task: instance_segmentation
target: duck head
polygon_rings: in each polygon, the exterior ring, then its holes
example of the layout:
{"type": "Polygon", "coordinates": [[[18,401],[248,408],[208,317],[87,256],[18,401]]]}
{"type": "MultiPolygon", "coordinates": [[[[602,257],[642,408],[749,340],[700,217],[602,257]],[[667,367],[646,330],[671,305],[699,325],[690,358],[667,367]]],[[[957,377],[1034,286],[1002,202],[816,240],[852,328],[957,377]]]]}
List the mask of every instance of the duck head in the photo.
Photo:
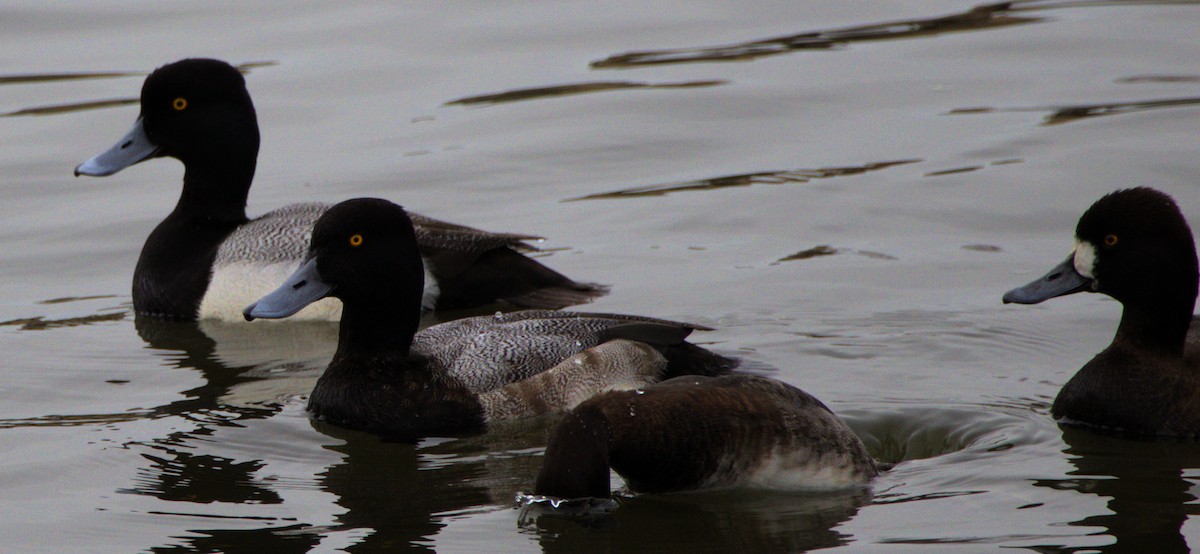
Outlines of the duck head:
{"type": "Polygon", "coordinates": [[[424,270],[411,220],[401,206],[382,199],[359,198],[337,204],[320,217],[314,227],[309,251],[301,267],[277,289],[244,309],[243,314],[248,321],[258,318],[275,319],[290,316],[311,303],[326,297],[338,298],[343,302],[342,337],[344,343],[348,332],[352,334],[355,347],[369,348],[376,340],[389,344],[406,334],[409,342],[419,324],[424,276],[424,270]]]}
{"type": "Polygon", "coordinates": [[[212,59],[186,59],[157,68],[144,82],[140,100],[141,111],[131,130],[108,150],[75,167],[75,175],[107,176],[142,161],[156,157],[169,156],[181,160],[189,170],[208,166],[217,168],[235,166],[252,175],[260,141],[256,113],[242,75],[236,68],[223,61],[212,59]]]}

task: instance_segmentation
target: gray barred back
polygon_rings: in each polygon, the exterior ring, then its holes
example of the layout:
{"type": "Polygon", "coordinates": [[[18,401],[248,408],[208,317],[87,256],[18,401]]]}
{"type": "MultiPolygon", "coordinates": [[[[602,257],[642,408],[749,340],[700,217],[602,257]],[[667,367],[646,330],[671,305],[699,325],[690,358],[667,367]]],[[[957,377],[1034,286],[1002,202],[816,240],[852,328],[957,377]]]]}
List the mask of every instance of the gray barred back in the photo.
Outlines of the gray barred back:
{"type": "Polygon", "coordinates": [[[321,203],[301,203],[286,206],[272,211],[250,221],[233,231],[220,246],[214,263],[216,267],[242,262],[271,264],[302,260],[306,255],[314,223],[332,205],[321,203]]]}
{"type": "MultiPolygon", "coordinates": [[[[261,263],[270,264],[302,260],[306,255],[314,223],[333,205],[313,202],[293,204],[271,211],[240,226],[220,245],[215,262],[216,267],[238,262],[261,263]]],[[[537,248],[525,242],[542,238],[532,235],[505,233],[495,233],[446,222],[409,212],[420,248],[424,251],[432,249],[468,253],[479,253],[500,247],[508,247],[523,251],[536,251],[537,248]]]]}
{"type": "Polygon", "coordinates": [[[647,317],[609,314],[543,310],[527,310],[516,312],[468,318],[444,323],[423,330],[415,336],[410,352],[429,359],[431,368],[459,380],[475,393],[492,390],[537,374],[550,368],[567,358],[607,340],[606,331],[631,324],[646,323],[686,330],[708,328],[701,326],[647,317]]]}

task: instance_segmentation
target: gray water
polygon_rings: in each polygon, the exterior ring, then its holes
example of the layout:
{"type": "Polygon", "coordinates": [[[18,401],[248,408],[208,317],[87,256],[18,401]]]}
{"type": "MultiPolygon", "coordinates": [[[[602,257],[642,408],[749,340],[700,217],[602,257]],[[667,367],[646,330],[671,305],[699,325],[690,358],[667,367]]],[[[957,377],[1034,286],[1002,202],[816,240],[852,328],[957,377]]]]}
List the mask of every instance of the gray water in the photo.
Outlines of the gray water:
{"type": "Polygon", "coordinates": [[[1063,383],[1112,337],[1120,305],[1095,295],[1078,295],[1033,307],[1001,305],[1000,294],[1039,275],[1068,254],[1075,220],[1100,194],[1143,184],[1170,192],[1193,222],[1200,222],[1200,4],[1193,2],[1024,2],[1000,11],[961,1],[757,2],[62,3],[20,0],[0,7],[0,550],[15,552],[372,551],[409,547],[442,551],[796,551],[836,546],[845,551],[1183,551],[1199,541],[1200,445],[1112,439],[1055,425],[1047,407],[1063,383]],[[105,179],[72,178],[72,167],[113,143],[131,125],[145,72],[188,55],[250,64],[247,80],[259,113],[264,143],[248,212],[258,214],[285,203],[381,195],[427,215],[492,230],[543,234],[544,263],[575,278],[612,285],[612,293],[584,309],[682,319],[717,328],[694,338],[716,350],[738,355],[819,397],[850,422],[876,456],[898,464],[864,493],[825,495],[754,492],[635,496],[599,522],[522,518],[513,495],[530,490],[552,420],[482,436],[395,444],[309,422],[303,402],[335,346],[333,325],[135,323],[130,312],[130,277],[143,239],[178,199],[181,165],[156,159],[105,179]]]}

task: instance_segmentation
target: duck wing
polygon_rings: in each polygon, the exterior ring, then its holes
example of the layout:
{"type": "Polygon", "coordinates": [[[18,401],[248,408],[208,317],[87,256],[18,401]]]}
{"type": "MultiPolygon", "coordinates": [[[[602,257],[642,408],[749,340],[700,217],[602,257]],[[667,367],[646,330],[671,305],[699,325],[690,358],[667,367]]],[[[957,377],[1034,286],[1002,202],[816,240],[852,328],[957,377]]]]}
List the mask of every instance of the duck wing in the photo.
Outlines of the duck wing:
{"type": "MultiPolygon", "coordinates": [[[[500,302],[520,307],[554,309],[587,302],[606,293],[608,289],[600,285],[575,282],[521,253],[538,251],[528,241],[541,240],[532,234],[494,233],[410,213],[426,269],[426,309],[461,309],[500,302]]],[[[271,211],[240,226],[219,247],[214,267],[214,281],[221,280],[220,286],[234,290],[247,289],[231,302],[231,319],[238,319],[241,307],[265,294],[297,268],[306,255],[313,225],[332,205],[324,203],[297,203],[271,211]],[[232,267],[253,271],[253,276],[241,271],[219,273],[223,268],[232,267]],[[259,280],[267,283],[258,288],[259,280]]]]}
{"type": "Polygon", "coordinates": [[[567,358],[600,344],[619,339],[652,345],[669,360],[667,375],[694,373],[709,374],[722,373],[738,365],[734,361],[683,341],[693,330],[710,328],[693,324],[639,316],[539,310],[526,311],[462,319],[433,326],[418,333],[413,341],[412,352],[429,359],[435,369],[461,381],[475,392],[488,391],[525,379],[554,367],[567,358]]]}
{"type": "Polygon", "coordinates": [[[665,357],[647,343],[617,339],[586,349],[535,375],[480,394],[479,399],[487,422],[533,416],[569,410],[595,395],[605,391],[634,389],[657,382],[668,363],[665,357]]]}
{"type": "Polygon", "coordinates": [[[530,309],[556,309],[588,302],[607,293],[608,288],[598,284],[577,282],[543,265],[524,254],[540,251],[528,242],[542,239],[534,235],[490,232],[410,213],[422,254],[440,291],[438,309],[455,309],[497,303],[530,309]]]}

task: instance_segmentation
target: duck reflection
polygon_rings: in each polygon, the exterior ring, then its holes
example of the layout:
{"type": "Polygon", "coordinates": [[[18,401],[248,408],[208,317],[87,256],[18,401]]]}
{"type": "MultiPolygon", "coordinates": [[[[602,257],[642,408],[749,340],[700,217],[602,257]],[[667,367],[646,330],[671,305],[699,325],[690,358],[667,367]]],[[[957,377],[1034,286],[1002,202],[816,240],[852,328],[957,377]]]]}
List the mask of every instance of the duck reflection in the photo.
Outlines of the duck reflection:
{"type": "Polygon", "coordinates": [[[603,519],[592,519],[589,526],[580,525],[578,521],[544,513],[525,518],[526,526],[536,533],[544,552],[615,551],[672,551],[681,544],[707,544],[713,552],[797,552],[847,545],[853,539],[835,528],[852,518],[862,506],[871,501],[871,493],[866,489],[805,493],[744,490],[637,496],[623,499],[620,506],[603,519]]]}
{"type": "Polygon", "coordinates": [[[304,532],[304,525],[245,530],[237,529],[223,529],[207,531],[195,531],[202,536],[187,539],[183,544],[155,548],[148,550],[155,553],[212,552],[232,553],[236,552],[257,553],[299,554],[309,552],[318,546],[320,538],[315,534],[304,532]]]}
{"type": "Polygon", "coordinates": [[[318,476],[322,488],[337,496],[336,503],[347,510],[337,517],[339,524],[334,530],[358,529],[369,532],[360,542],[348,547],[348,551],[434,550],[434,538],[445,525],[444,519],[455,514],[509,503],[520,484],[530,482],[537,471],[541,460],[525,445],[545,443],[545,429],[504,430],[486,435],[457,439],[428,439],[417,444],[387,442],[377,436],[314,421],[313,425],[318,431],[346,442],[329,448],[345,455],[342,462],[331,466],[318,476]],[[519,451],[507,450],[517,445],[523,446],[519,451]]]}
{"type": "MultiPolygon", "coordinates": [[[[1103,547],[1087,547],[1087,551],[1171,553],[1191,551],[1181,528],[1188,517],[1200,513],[1200,506],[1193,504],[1197,497],[1193,490],[1194,468],[1200,468],[1200,444],[1166,440],[1136,440],[1098,434],[1093,431],[1063,426],[1063,437],[1068,446],[1064,451],[1075,468],[1071,478],[1034,481],[1036,486],[1073,491],[1110,498],[1106,506],[1112,513],[1090,516],[1069,525],[1100,528],[1100,533],[1112,536],[1115,542],[1103,547]]],[[[1069,551],[1078,549],[1059,547],[1034,548],[1040,551],[1069,551]]]]}
{"type": "Polygon", "coordinates": [[[186,398],[150,409],[151,417],[175,415],[204,421],[210,415],[219,421],[247,418],[265,418],[275,413],[280,399],[307,390],[304,386],[312,383],[295,383],[297,379],[315,379],[320,367],[331,355],[336,343],[336,326],[325,324],[250,327],[216,322],[189,323],[156,321],[148,318],[136,318],[134,327],[149,349],[161,351],[161,358],[171,366],[199,372],[205,383],[197,388],[179,392],[186,398]]]}
{"type": "Polygon", "coordinates": [[[150,495],[169,501],[182,501],[205,504],[216,502],[247,504],[278,504],[283,502],[279,495],[259,482],[253,475],[266,464],[256,460],[240,462],[229,458],[164,448],[164,455],[141,454],[151,465],[139,470],[134,487],[120,491],[150,495]]]}
{"type": "Polygon", "coordinates": [[[276,417],[286,400],[311,390],[337,344],[337,325],[328,323],[245,325],[218,322],[182,323],[138,319],[135,327],[150,349],[157,350],[169,365],[198,372],[204,384],[181,393],[186,398],[152,409],[151,417],[178,416],[196,425],[141,444],[147,464],[138,470],[133,486],[121,491],[190,504],[232,504],[232,511],[219,519],[237,521],[240,528],[248,520],[266,519],[259,529],[230,529],[230,521],[188,531],[196,536],[178,537],[179,544],[155,550],[226,551],[262,546],[254,551],[303,552],[339,532],[352,532],[355,541],[347,551],[372,551],[399,548],[430,550],[447,514],[482,506],[506,505],[520,486],[534,479],[540,459],[531,445],[545,445],[546,428],[537,425],[458,440],[426,441],[418,445],[385,441],[373,435],[349,431],[314,421],[310,425],[333,440],[320,441],[342,458],[315,475],[316,487],[335,496],[334,503],[344,509],[332,526],[319,526],[271,517],[244,516],[239,506],[280,504],[285,501],[272,483],[261,477],[269,460],[235,459],[205,451],[204,444],[218,441],[222,428],[243,426],[252,420],[276,417]]]}
{"type": "MultiPolygon", "coordinates": [[[[221,428],[242,426],[250,420],[270,418],[281,410],[281,399],[312,385],[293,381],[305,378],[305,366],[313,379],[336,343],[335,325],[265,326],[254,329],[210,322],[192,323],[158,321],[137,317],[134,327],[149,349],[156,350],[167,365],[198,372],[204,384],[179,393],[185,398],[148,410],[151,418],[177,416],[194,424],[152,440],[140,442],[147,464],[138,469],[132,485],[119,492],[151,496],[167,502],[182,502],[189,505],[221,503],[234,506],[283,504],[280,494],[258,475],[266,464],[263,460],[240,460],[204,452],[200,445],[213,439],[221,428]]],[[[321,535],[308,524],[268,525],[256,529],[232,528],[227,523],[214,529],[190,529],[195,536],[180,537],[177,544],[151,549],[156,552],[204,551],[308,552],[321,541],[321,535]]],[[[265,519],[276,524],[278,519],[229,514],[218,519],[238,521],[265,519]]],[[[191,508],[180,508],[179,513],[191,513],[191,508]]]]}

